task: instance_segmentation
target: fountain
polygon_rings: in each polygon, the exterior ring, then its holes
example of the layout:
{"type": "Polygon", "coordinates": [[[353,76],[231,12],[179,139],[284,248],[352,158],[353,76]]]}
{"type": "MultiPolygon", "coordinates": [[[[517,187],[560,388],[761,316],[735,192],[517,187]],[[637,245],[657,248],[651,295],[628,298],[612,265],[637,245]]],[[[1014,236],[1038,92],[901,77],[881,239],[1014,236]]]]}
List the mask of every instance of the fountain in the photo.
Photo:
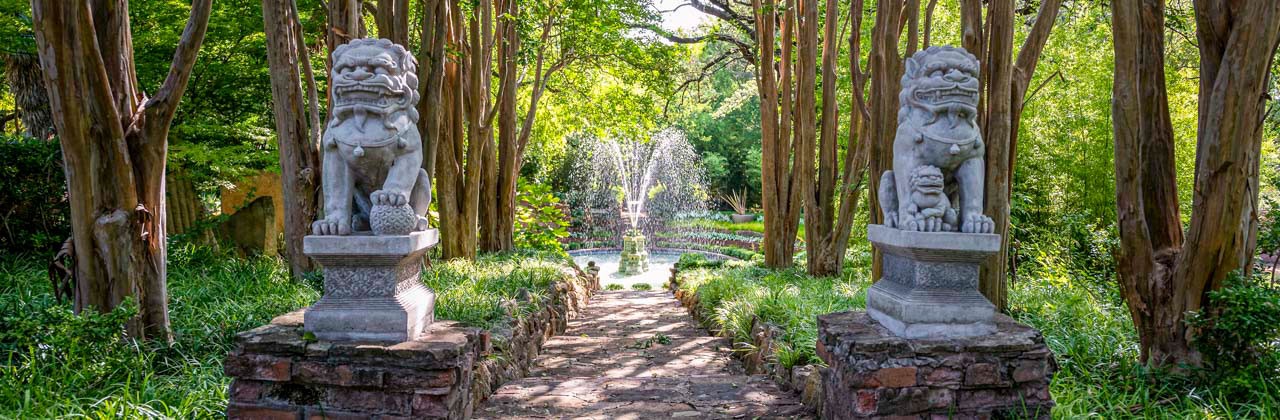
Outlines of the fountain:
{"type": "MultiPolygon", "coordinates": [[[[568,201],[571,206],[583,210],[585,214],[618,215],[614,218],[589,218],[581,223],[587,232],[609,232],[621,241],[621,252],[613,255],[617,258],[617,272],[603,274],[621,279],[635,277],[632,281],[639,282],[641,275],[653,268],[669,267],[678,257],[678,253],[651,254],[647,247],[645,233],[652,219],[663,221],[681,213],[704,210],[708,194],[703,182],[703,171],[696,152],[682,133],[672,128],[653,133],[648,139],[604,139],[592,137],[579,138],[581,154],[571,176],[572,185],[568,201]],[[661,257],[662,263],[656,266],[653,258],[661,257]]],[[[601,261],[603,267],[611,267],[611,261],[601,261]]],[[[592,253],[593,260],[598,259],[599,253],[592,253]]]]}
{"type": "Polygon", "coordinates": [[[623,215],[631,222],[631,227],[623,236],[623,242],[618,271],[624,275],[637,275],[649,270],[649,256],[645,246],[645,235],[637,228],[639,220],[642,216],[639,211],[643,203],[639,200],[627,201],[629,211],[623,215]]]}

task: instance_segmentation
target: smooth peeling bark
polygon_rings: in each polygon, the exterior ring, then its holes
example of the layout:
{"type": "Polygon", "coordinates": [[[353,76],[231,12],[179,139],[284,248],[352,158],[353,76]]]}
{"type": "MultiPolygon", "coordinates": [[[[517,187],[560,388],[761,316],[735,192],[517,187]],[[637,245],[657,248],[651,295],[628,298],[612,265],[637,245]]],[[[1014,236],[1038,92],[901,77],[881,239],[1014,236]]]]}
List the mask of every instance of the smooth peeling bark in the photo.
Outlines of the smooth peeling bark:
{"type": "Polygon", "coordinates": [[[1163,189],[1174,182],[1166,153],[1172,150],[1172,139],[1159,134],[1167,118],[1166,87],[1155,73],[1164,71],[1158,53],[1163,50],[1163,39],[1143,31],[1162,27],[1164,3],[1158,0],[1112,3],[1115,58],[1115,82],[1113,93],[1117,210],[1121,241],[1117,261],[1118,281],[1139,335],[1142,362],[1156,367],[1200,366],[1201,357],[1191,344],[1195,333],[1185,324],[1186,313],[1202,309],[1207,293],[1221,288],[1229,273],[1245,268],[1252,255],[1257,202],[1257,181],[1263,113],[1270,66],[1280,38],[1280,3],[1263,0],[1234,2],[1200,1],[1194,2],[1201,53],[1201,83],[1194,200],[1189,228],[1183,233],[1180,225],[1168,223],[1166,218],[1177,212],[1177,198],[1146,201],[1152,187],[1163,189]]]}
{"type": "Polygon", "coordinates": [[[71,205],[71,218],[76,261],[75,311],[110,311],[131,297],[139,304],[140,314],[126,323],[127,330],[133,337],[165,341],[172,340],[167,312],[165,175],[168,131],[205,34],[212,1],[198,0],[192,4],[190,17],[178,43],[169,71],[156,93],[149,97],[137,89],[127,2],[38,0],[32,2],[33,26],[55,125],[60,136],[71,205]]]}
{"type": "MultiPolygon", "coordinates": [[[[903,59],[898,54],[900,33],[897,25],[902,9],[903,0],[881,0],[876,15],[876,19],[872,32],[872,48],[870,52],[871,84],[870,94],[869,127],[870,154],[868,168],[872,174],[868,190],[869,198],[870,223],[880,224],[884,222],[881,214],[878,194],[880,174],[892,167],[892,149],[897,127],[898,97],[903,59]]],[[[873,249],[872,275],[874,280],[879,280],[881,273],[882,257],[879,251],[873,249]]]]}
{"type": "Polygon", "coordinates": [[[290,271],[294,279],[301,279],[304,274],[315,270],[315,263],[303,253],[302,238],[310,233],[312,222],[318,219],[319,180],[321,175],[320,125],[325,125],[319,116],[314,80],[297,16],[295,0],[263,0],[263,13],[272,86],[273,111],[275,118],[281,169],[281,176],[285,208],[290,209],[285,214],[284,227],[286,255],[290,264],[290,271]],[[301,81],[304,72],[299,70],[301,65],[304,69],[308,82],[306,94],[301,81]]]}

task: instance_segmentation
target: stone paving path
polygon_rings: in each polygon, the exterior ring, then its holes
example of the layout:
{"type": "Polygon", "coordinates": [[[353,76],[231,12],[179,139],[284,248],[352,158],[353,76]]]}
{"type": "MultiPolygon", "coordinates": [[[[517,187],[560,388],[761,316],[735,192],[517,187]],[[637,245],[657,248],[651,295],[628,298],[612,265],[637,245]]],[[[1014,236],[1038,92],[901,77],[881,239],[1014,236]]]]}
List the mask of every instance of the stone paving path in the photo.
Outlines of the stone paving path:
{"type": "Polygon", "coordinates": [[[687,418],[699,419],[810,418],[794,394],[782,391],[767,377],[743,375],[738,362],[729,357],[730,340],[707,335],[667,291],[601,291],[594,296],[585,314],[570,322],[565,334],[548,340],[528,377],[505,384],[483,405],[475,409],[474,417],[484,419],[532,419],[555,418],[595,419],[687,418]]]}

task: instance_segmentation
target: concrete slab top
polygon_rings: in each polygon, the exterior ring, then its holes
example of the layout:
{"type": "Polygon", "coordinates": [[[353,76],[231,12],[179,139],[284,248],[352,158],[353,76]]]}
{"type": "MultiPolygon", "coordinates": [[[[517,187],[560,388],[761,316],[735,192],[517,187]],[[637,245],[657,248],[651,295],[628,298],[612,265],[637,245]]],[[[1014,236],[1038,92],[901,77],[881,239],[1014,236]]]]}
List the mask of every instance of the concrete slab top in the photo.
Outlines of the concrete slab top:
{"type": "Polygon", "coordinates": [[[406,255],[429,248],[434,247],[439,241],[439,234],[437,229],[429,229],[424,231],[414,232],[407,235],[376,236],[369,232],[364,232],[345,236],[309,235],[304,238],[304,253],[308,255],[406,255]]]}
{"type": "Polygon", "coordinates": [[[953,232],[923,232],[902,230],[877,224],[868,225],[868,239],[875,244],[894,248],[903,249],[950,251],[990,253],[998,252],[1001,244],[1001,236],[994,234],[984,234],[953,232]]]}

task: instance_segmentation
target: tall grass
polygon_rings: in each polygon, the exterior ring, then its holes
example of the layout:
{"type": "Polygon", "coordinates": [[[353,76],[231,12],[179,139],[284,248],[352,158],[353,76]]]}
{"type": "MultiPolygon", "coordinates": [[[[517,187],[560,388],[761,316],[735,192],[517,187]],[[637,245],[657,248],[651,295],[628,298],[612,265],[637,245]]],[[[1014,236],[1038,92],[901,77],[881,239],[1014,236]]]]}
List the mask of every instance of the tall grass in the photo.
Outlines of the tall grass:
{"type": "MultiPolygon", "coordinates": [[[[230,379],[222,375],[222,360],[233,347],[235,333],[262,325],[275,316],[312,304],[319,296],[319,281],[297,282],[290,279],[286,265],[274,258],[236,259],[195,247],[171,248],[169,269],[170,313],[176,342],[169,346],[125,339],[121,323],[131,315],[132,305],[108,315],[73,315],[69,304],[54,302],[42,262],[29,258],[0,258],[0,419],[57,418],[223,418],[230,379]]],[[[491,327],[509,311],[518,317],[533,304],[516,304],[521,293],[530,296],[526,303],[544,300],[547,286],[561,275],[558,258],[519,254],[483,257],[479,262],[445,262],[424,273],[424,280],[437,291],[437,319],[457,319],[472,326],[491,327]]]]}
{"type": "Polygon", "coordinates": [[[239,260],[226,258],[200,248],[172,248],[169,269],[170,313],[175,341],[169,346],[124,339],[121,321],[129,316],[130,306],[108,315],[74,316],[68,303],[55,303],[41,265],[29,259],[8,259],[0,262],[0,323],[7,332],[0,347],[0,418],[84,417],[89,418],[209,418],[221,416],[225,408],[228,380],[222,376],[222,359],[231,348],[235,333],[268,322],[273,316],[311,304],[319,295],[313,288],[290,280],[285,266],[274,259],[239,260]]]}
{"type": "Polygon", "coordinates": [[[865,307],[865,289],[869,284],[864,277],[818,278],[807,276],[798,270],[773,271],[751,264],[731,263],[720,269],[698,269],[681,273],[681,289],[697,293],[700,310],[720,329],[732,336],[738,342],[751,342],[750,331],[753,318],[758,317],[765,321],[783,328],[784,335],[779,342],[779,362],[784,368],[818,362],[815,350],[817,338],[816,317],[822,314],[865,307]]]}
{"type": "MultiPolygon", "coordinates": [[[[1260,370],[1251,379],[1252,397],[1231,399],[1227,391],[1168,374],[1153,372],[1138,363],[1137,337],[1125,307],[1113,288],[1100,285],[1097,277],[1049,263],[1020,276],[1010,289],[1010,315],[1041,330],[1060,367],[1050,389],[1057,403],[1054,418],[1267,419],[1280,419],[1280,373],[1260,370]]],[[[853,248],[843,278],[813,278],[797,270],[772,271],[753,264],[729,263],[723,268],[701,268],[680,272],[682,290],[698,293],[700,310],[719,328],[739,342],[748,342],[753,315],[787,330],[781,339],[778,361],[783,367],[818,362],[812,348],[816,340],[816,316],[827,312],[864,309],[869,257],[864,248],[853,248]]]]}
{"type": "Polygon", "coordinates": [[[561,278],[566,259],[549,253],[543,254],[519,253],[483,256],[475,261],[457,260],[436,264],[432,269],[424,272],[423,281],[436,292],[436,319],[456,320],[471,326],[490,328],[509,314],[518,317],[537,307],[548,298],[548,289],[553,282],[561,278]]]}

